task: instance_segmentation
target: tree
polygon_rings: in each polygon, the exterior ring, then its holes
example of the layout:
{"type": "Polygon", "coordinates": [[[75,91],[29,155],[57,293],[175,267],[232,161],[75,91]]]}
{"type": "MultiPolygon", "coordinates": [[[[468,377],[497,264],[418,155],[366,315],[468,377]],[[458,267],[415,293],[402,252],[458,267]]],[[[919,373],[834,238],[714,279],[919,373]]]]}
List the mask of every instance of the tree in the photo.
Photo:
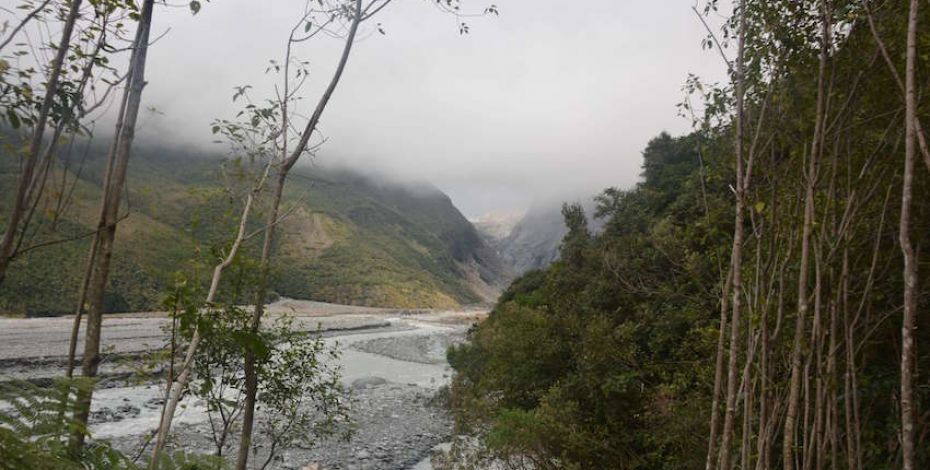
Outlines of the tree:
{"type": "Polygon", "coordinates": [[[31,251],[50,247],[92,235],[45,237],[38,236],[54,234],[60,217],[69,205],[74,185],[68,188],[68,158],[76,138],[93,139],[93,122],[87,122],[89,115],[109,102],[111,92],[122,79],[118,77],[117,69],[109,65],[109,57],[118,53],[116,42],[121,40],[124,29],[122,15],[135,11],[135,5],[121,0],[92,1],[93,15],[88,15],[79,8],[77,18],[71,16],[73,4],[67,3],[60,12],[46,0],[36,6],[32,1],[24,2],[19,8],[29,9],[28,13],[3,41],[0,50],[19,36],[29,38],[35,35],[48,43],[37,50],[31,47],[32,40],[15,43],[13,52],[0,59],[0,83],[4,84],[0,101],[6,112],[1,116],[10,124],[12,138],[22,124],[30,124],[29,142],[22,150],[22,161],[10,216],[0,243],[0,283],[4,281],[7,268],[15,259],[31,251]],[[64,33],[71,27],[70,39],[63,49],[50,37],[47,26],[54,11],[55,21],[62,20],[64,33]],[[47,51],[56,52],[48,68],[41,62],[47,51]],[[52,176],[60,159],[62,168],[60,181],[52,176]],[[43,204],[50,222],[36,216],[43,204]],[[51,77],[42,76],[37,80],[36,68],[47,70],[51,77]],[[56,63],[58,52],[66,52],[65,64],[56,63]],[[45,88],[46,96],[40,99],[32,89],[45,88]],[[60,148],[67,134],[68,142],[64,149],[60,148]],[[39,146],[32,146],[38,136],[39,146]]]}
{"type": "Polygon", "coordinates": [[[818,161],[821,157],[823,144],[826,74],[830,37],[829,17],[833,13],[828,10],[828,1],[822,1],[822,16],[821,49],[817,82],[816,113],[813,138],[810,152],[807,158],[807,172],[805,176],[806,186],[804,208],[804,218],[801,242],[801,258],[799,270],[798,293],[798,311],[796,319],[795,334],[791,355],[791,376],[789,388],[789,397],[783,441],[783,465],[788,470],[795,468],[794,453],[801,381],[801,371],[804,337],[806,329],[806,320],[809,307],[808,279],[810,272],[811,240],[814,220],[814,211],[818,161]]]}
{"type": "MultiPolygon", "coordinates": [[[[100,360],[100,342],[105,293],[116,230],[119,219],[119,208],[134,137],[136,123],[141,104],[142,91],[145,85],[145,68],[154,4],[154,0],[145,0],[141,10],[129,65],[129,71],[118,113],[113,145],[110,150],[103,187],[103,196],[97,230],[92,242],[88,262],[87,279],[81,287],[79,298],[88,300],[86,337],[82,365],[82,375],[87,378],[96,376],[100,360]]],[[[92,389],[78,393],[75,414],[76,421],[86,425],[93,393],[92,389]]],[[[80,449],[84,440],[83,434],[74,434],[72,445],[75,450],[80,449]]]]}
{"type": "Polygon", "coordinates": [[[747,1],[741,1],[738,7],[739,27],[735,76],[736,111],[735,124],[736,194],[734,232],[731,254],[732,291],[730,327],[730,340],[728,361],[727,390],[725,404],[724,421],[720,451],[720,470],[730,470],[731,446],[736,409],[736,400],[737,386],[736,379],[741,329],[741,311],[743,299],[742,284],[742,254],[744,234],[744,209],[749,180],[744,164],[743,144],[744,138],[745,58],[746,17],[747,1]]]}
{"type": "Polygon", "coordinates": [[[916,146],[917,103],[916,92],[916,62],[918,10],[919,1],[911,0],[908,19],[905,83],[905,130],[905,158],[903,174],[902,195],[899,236],[904,259],[904,281],[901,362],[901,432],[903,469],[910,470],[917,468],[915,435],[916,431],[916,411],[913,379],[916,355],[914,333],[917,327],[918,268],[915,250],[910,237],[910,221],[911,217],[916,146]]]}
{"type": "MultiPolygon", "coordinates": [[[[20,224],[28,209],[27,196],[33,184],[34,175],[45,136],[47,124],[57,96],[60,78],[65,67],[73,32],[79,16],[82,0],[71,0],[58,44],[55,56],[50,66],[46,87],[39,112],[36,118],[29,144],[18,180],[11,209],[0,244],[0,284],[4,280],[14,247],[17,232],[20,228],[20,224]]],[[[16,115],[12,110],[8,110],[8,115],[13,120],[16,115]]],[[[28,18],[35,17],[31,14],[28,18]]],[[[14,124],[15,128],[18,117],[14,124]]]]}
{"type": "MultiPolygon", "coordinates": [[[[919,78],[919,48],[929,40],[915,25],[928,16],[898,3],[811,0],[802,2],[739,2],[718,33],[710,30],[704,46],[724,52],[734,42],[743,68],[730,85],[708,85],[691,76],[684,90],[701,98],[695,108],[687,97],[683,111],[704,110],[692,135],[678,138],[660,135],[644,151],[643,179],[634,189],[605,189],[597,214],[605,217],[604,231],[542,272],[517,281],[488,318],[470,334],[471,343],[449,354],[456,372],[451,394],[459,430],[476,440],[479,462],[501,461],[516,468],[740,468],[855,469],[894,466],[923,469],[929,462],[930,415],[921,407],[930,397],[919,385],[918,371],[930,366],[930,354],[915,345],[929,339],[926,318],[917,314],[927,300],[917,248],[928,241],[930,210],[927,174],[913,170],[923,146],[919,116],[927,111],[916,98],[929,86],[919,78]],[[903,201],[897,226],[889,222],[898,191],[903,201]],[[538,359],[554,357],[552,361],[529,360],[519,353],[542,345],[538,359]],[[606,398],[605,391],[630,391],[606,398]]],[[[711,0],[705,14],[718,8],[711,0]]]]}
{"type": "MultiPolygon", "coordinates": [[[[194,325],[183,362],[176,377],[168,377],[169,391],[157,431],[151,458],[152,468],[156,468],[170,432],[172,421],[178,404],[187,386],[194,368],[199,346],[202,339],[201,325],[209,325],[217,311],[215,304],[220,283],[224,271],[233,264],[239,254],[240,249],[247,236],[247,227],[254,202],[264,188],[271,165],[266,163],[262,172],[246,197],[235,235],[230,247],[214,268],[208,292],[201,306],[193,309],[202,313],[203,318],[192,322],[194,325]]],[[[239,333],[235,330],[222,330],[233,333],[239,333]]],[[[234,313],[239,312],[234,308],[234,313]]]]}
{"type": "MultiPolygon", "coordinates": [[[[283,64],[283,93],[279,98],[281,111],[280,158],[275,165],[276,174],[271,191],[271,206],[266,221],[260,261],[258,286],[255,298],[253,315],[250,327],[253,334],[259,330],[267,297],[272,253],[276,228],[281,218],[280,207],[289,172],[309,149],[310,140],[315,134],[323,114],[341,80],[350,56],[360,25],[370,20],[387,7],[392,0],[334,0],[319,2],[315,9],[309,1],[303,15],[291,31],[287,42],[283,64]],[[294,116],[289,112],[287,103],[300,86],[292,89],[290,71],[292,64],[292,47],[323,32],[333,23],[338,21],[345,22],[346,31],[341,55],[327,86],[317,102],[313,112],[301,130],[297,132],[293,147],[289,131],[293,127],[294,116]],[[314,19],[321,15],[325,18],[321,21],[314,19]],[[303,36],[298,32],[303,26],[303,36]]],[[[244,470],[247,464],[253,426],[255,404],[258,391],[258,381],[254,353],[247,350],[245,354],[245,402],[239,451],[236,466],[236,470],[244,470]]],[[[456,16],[457,20],[461,18],[459,0],[434,0],[436,5],[456,16]]],[[[459,31],[463,34],[468,32],[467,24],[459,22],[459,31]]],[[[493,5],[485,10],[485,14],[497,14],[497,9],[493,5]]]]}

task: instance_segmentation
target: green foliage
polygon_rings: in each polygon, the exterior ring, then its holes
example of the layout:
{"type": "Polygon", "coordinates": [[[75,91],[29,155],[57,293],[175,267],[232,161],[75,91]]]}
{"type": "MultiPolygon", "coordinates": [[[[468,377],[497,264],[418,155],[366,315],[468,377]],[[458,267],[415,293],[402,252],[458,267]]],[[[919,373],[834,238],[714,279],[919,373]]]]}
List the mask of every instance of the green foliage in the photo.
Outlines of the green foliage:
{"type": "MultiPolygon", "coordinates": [[[[141,470],[149,467],[143,462],[137,462],[128,456],[112,448],[107,441],[91,440],[84,445],[79,454],[75,455],[68,441],[73,432],[77,431],[91,437],[81,424],[72,418],[71,414],[78,391],[94,386],[92,380],[81,378],[71,379],[57,379],[49,386],[41,386],[25,381],[10,382],[0,385],[0,470],[141,470]]],[[[221,470],[226,468],[223,460],[208,456],[191,455],[181,452],[164,455],[159,468],[167,470],[221,470]]]]}
{"type": "Polygon", "coordinates": [[[203,337],[195,357],[192,392],[206,403],[216,455],[224,455],[229,448],[229,438],[242,410],[244,379],[244,353],[251,350],[257,359],[259,391],[257,398],[257,430],[265,438],[255,443],[256,454],[261,451],[265,464],[279,460],[278,450],[289,447],[298,442],[308,447],[316,440],[338,434],[348,437],[348,404],[341,382],[340,370],[333,365],[338,357],[337,349],[326,345],[319,331],[309,334],[295,324],[295,319],[287,316],[277,317],[257,334],[250,333],[251,311],[228,305],[201,310],[197,323],[203,337]]]}
{"type": "MultiPolygon", "coordinates": [[[[740,296],[743,318],[736,343],[737,402],[731,448],[735,466],[780,468],[793,339],[799,332],[802,367],[797,452],[803,452],[804,466],[847,468],[847,452],[864,468],[885,468],[901,462],[900,358],[903,261],[897,231],[900,206],[903,129],[901,93],[878,50],[861,2],[777,2],[747,2],[745,170],[753,169],[746,194],[740,296]],[[809,177],[817,104],[822,6],[829,5],[834,40],[828,49],[824,141],[815,161],[816,178],[809,177]],[[810,263],[805,269],[800,260],[804,200],[809,180],[814,191],[810,263]],[[798,291],[810,297],[810,313],[798,323],[798,291]],[[811,272],[806,290],[798,285],[802,268],[811,272]],[[768,462],[759,462],[759,446],[766,449],[768,462]],[[758,406],[769,412],[763,427],[758,406]],[[746,455],[736,452],[747,437],[746,455]]],[[[478,440],[459,442],[457,453],[477,445],[478,469],[496,459],[513,468],[703,469],[705,465],[720,309],[734,230],[734,89],[704,85],[692,76],[684,89],[704,101],[706,115],[692,118],[699,131],[684,137],[657,136],[644,150],[643,181],[631,190],[609,189],[601,194],[596,215],[605,221],[602,234],[588,235],[577,208],[567,206],[564,214],[570,230],[562,244],[562,259],[546,270],[519,279],[505,293],[488,319],[470,333],[471,342],[449,352],[456,373],[450,395],[460,430],[478,440]]],[[[901,4],[872,2],[876,28],[895,64],[903,63],[908,9],[901,4]]],[[[930,242],[930,178],[920,163],[915,176],[911,235],[921,247],[930,242]]],[[[930,388],[916,387],[917,468],[927,468],[930,388]]],[[[928,316],[918,316],[917,345],[930,343],[928,316]]],[[[930,352],[921,346],[915,358],[918,372],[930,368],[930,352]]],[[[738,14],[727,21],[721,40],[732,41],[738,14]]],[[[918,50],[926,56],[930,35],[919,29],[918,50]]],[[[927,310],[926,282],[920,283],[919,310],[927,310]]],[[[930,21],[930,10],[921,9],[920,25],[930,21]]],[[[919,273],[926,274],[930,264],[921,256],[919,273]]],[[[918,80],[918,95],[927,93],[927,82],[918,80]]],[[[927,116],[928,106],[924,100],[917,114],[927,116]]],[[[688,101],[680,109],[690,115],[688,101]]]]}
{"type": "Polygon", "coordinates": [[[449,359],[456,372],[452,388],[453,406],[461,430],[478,436],[489,460],[499,459],[519,468],[694,468],[702,464],[706,410],[696,405],[707,398],[709,369],[694,358],[712,355],[713,337],[705,333],[714,326],[716,299],[711,288],[719,280],[717,250],[729,221],[723,194],[708,194],[708,206],[703,206],[696,136],[677,139],[662,134],[647,147],[644,181],[633,191],[606,190],[599,200],[597,215],[606,221],[603,234],[590,234],[582,208],[568,205],[562,210],[569,230],[562,244],[562,259],[545,271],[532,272],[513,282],[487,320],[470,333],[471,342],[450,350],[449,359]]]}
{"type": "MultiPolygon", "coordinates": [[[[46,88],[49,84],[47,75],[62,38],[43,30],[48,24],[62,20],[67,16],[69,4],[46,4],[31,0],[17,1],[15,7],[7,10],[10,15],[9,29],[23,21],[23,28],[5,32],[3,53],[0,57],[0,106],[4,110],[0,115],[0,124],[27,134],[39,120],[40,111],[45,105],[46,88]]],[[[119,81],[120,71],[110,65],[110,54],[115,54],[120,42],[112,38],[127,35],[127,25],[120,21],[113,21],[114,12],[121,10],[130,15],[137,15],[138,8],[135,2],[123,0],[97,0],[90,3],[94,13],[79,15],[74,33],[68,39],[68,50],[57,81],[57,88],[49,103],[48,128],[54,128],[60,123],[67,132],[83,134],[89,132],[82,118],[98,97],[84,92],[88,86],[106,87],[119,81]]]]}
{"type": "Polygon", "coordinates": [[[268,353],[259,363],[259,388],[257,408],[261,415],[257,429],[269,441],[266,463],[279,460],[278,449],[291,447],[298,443],[303,446],[312,446],[321,439],[336,435],[347,440],[351,434],[347,393],[342,388],[340,369],[333,365],[339,356],[337,348],[325,344],[320,331],[309,334],[295,327],[293,317],[278,317],[266,334],[270,348],[268,353]]]}
{"type": "MultiPolygon", "coordinates": [[[[480,301],[466,279],[461,267],[475,261],[490,284],[500,282],[501,269],[468,222],[439,190],[384,186],[350,173],[316,170],[310,176],[298,170],[285,192],[285,216],[275,241],[275,259],[271,287],[278,295],[353,304],[404,307],[448,307],[480,301]]],[[[260,156],[243,153],[241,159],[229,159],[224,164],[216,158],[163,147],[136,146],[128,178],[130,215],[119,224],[107,298],[107,311],[154,310],[160,308],[161,294],[169,288],[177,271],[200,272],[196,282],[204,283],[217,258],[213,247],[225,247],[241,209],[240,193],[260,156]]],[[[74,239],[34,250],[14,259],[5,282],[0,287],[0,312],[33,315],[71,313],[86,257],[89,225],[98,196],[105,148],[93,145],[74,193],[73,207],[54,220],[37,217],[32,244],[74,239]]],[[[0,187],[13,187],[17,170],[16,160],[0,158],[0,187]]],[[[262,227],[266,206],[259,203],[249,225],[249,234],[262,227]]],[[[252,242],[245,251],[253,254],[257,249],[252,242]]]]}
{"type": "Polygon", "coordinates": [[[83,461],[90,462],[102,457],[109,462],[101,448],[89,447],[79,459],[73,457],[68,446],[68,437],[78,424],[70,419],[69,411],[77,387],[87,387],[89,382],[85,381],[70,382],[59,379],[53,387],[45,388],[26,382],[4,384],[0,390],[0,461],[0,468],[11,469],[39,468],[44,469],[81,469],[83,461]]]}

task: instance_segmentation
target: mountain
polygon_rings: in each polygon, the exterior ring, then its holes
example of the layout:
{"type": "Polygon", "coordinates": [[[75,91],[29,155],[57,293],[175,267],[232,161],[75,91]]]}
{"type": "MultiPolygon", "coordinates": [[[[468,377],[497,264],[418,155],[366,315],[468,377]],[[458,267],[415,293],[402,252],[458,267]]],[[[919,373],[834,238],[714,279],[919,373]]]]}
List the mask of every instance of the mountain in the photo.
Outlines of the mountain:
{"type": "Polygon", "coordinates": [[[516,212],[489,212],[479,217],[469,220],[480,234],[488,240],[494,242],[505,239],[513,230],[523,217],[523,214],[516,212]]]}
{"type": "Polygon", "coordinates": [[[558,205],[552,206],[536,206],[530,209],[505,238],[498,242],[497,248],[503,262],[517,275],[530,271],[544,268],[559,258],[559,251],[562,240],[567,231],[558,205]]]}
{"type": "MultiPolygon", "coordinates": [[[[276,240],[272,290],[280,296],[359,305],[401,307],[449,307],[495,300],[507,278],[501,261],[445,194],[427,183],[384,182],[346,170],[314,168],[296,168],[288,182],[282,210],[287,215],[281,223],[276,240]]],[[[242,202],[223,188],[245,184],[236,180],[241,165],[221,164],[220,157],[159,145],[136,147],[131,163],[124,205],[130,208],[118,231],[107,303],[109,311],[155,310],[177,271],[198,273],[205,280],[216,257],[213,251],[232,235],[242,202]]],[[[37,224],[40,234],[33,243],[73,238],[77,240],[37,249],[15,260],[8,277],[0,289],[0,311],[51,314],[72,311],[88,245],[87,236],[96,217],[103,162],[102,149],[93,149],[80,169],[68,174],[77,176],[71,205],[57,221],[49,207],[40,208],[37,224]]],[[[0,193],[8,194],[15,181],[15,158],[3,158],[0,164],[0,193]]],[[[259,230],[265,207],[259,205],[250,225],[259,230]]],[[[250,273],[227,273],[230,288],[250,273]]],[[[260,240],[250,241],[253,256],[260,240]]],[[[8,213],[7,207],[0,206],[0,214],[8,213]]],[[[10,204],[5,196],[0,204],[10,204]]]]}
{"type": "MultiPolygon", "coordinates": [[[[512,275],[520,275],[526,272],[545,268],[558,259],[562,240],[568,231],[565,225],[559,204],[533,205],[521,218],[514,223],[505,217],[483,217],[473,222],[476,228],[481,231],[488,244],[494,248],[505,266],[512,275]],[[507,223],[513,223],[508,228],[507,223]]],[[[589,227],[598,232],[603,224],[593,218],[594,208],[593,199],[588,199],[582,203],[589,220],[589,227]]]]}

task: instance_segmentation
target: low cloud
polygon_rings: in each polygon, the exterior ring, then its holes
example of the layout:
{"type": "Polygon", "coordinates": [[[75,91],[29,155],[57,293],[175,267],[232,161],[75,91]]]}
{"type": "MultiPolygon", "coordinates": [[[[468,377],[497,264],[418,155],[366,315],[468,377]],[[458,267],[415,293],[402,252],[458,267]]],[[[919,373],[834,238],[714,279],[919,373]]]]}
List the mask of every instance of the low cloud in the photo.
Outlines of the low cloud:
{"type": "MultiPolygon", "coordinates": [[[[689,123],[677,116],[675,104],[682,100],[681,86],[689,72],[713,80],[722,80],[724,70],[719,56],[701,49],[702,27],[690,9],[693,0],[647,1],[585,0],[584,6],[553,0],[496,0],[501,16],[470,18],[471,34],[460,36],[454,18],[437,10],[430,0],[395,1],[379,20],[388,34],[378,34],[370,24],[353,52],[346,74],[324,117],[321,130],[328,140],[318,157],[323,164],[359,167],[396,178],[426,179],[447,192],[466,215],[473,216],[492,210],[520,210],[540,199],[577,198],[609,186],[631,186],[638,178],[642,147],[658,132],[686,133],[689,123]]],[[[141,133],[148,138],[221,151],[226,148],[213,143],[208,124],[215,118],[232,117],[241,104],[230,101],[234,86],[251,84],[255,100],[274,95],[273,77],[264,72],[270,60],[281,60],[289,28],[302,10],[302,1],[223,0],[206,4],[196,17],[182,8],[160,8],[156,13],[156,33],[168,32],[150,51],[145,102],[159,111],[143,116],[141,133]]],[[[342,43],[326,37],[301,48],[297,55],[311,63],[311,84],[304,89],[303,112],[310,108],[327,80],[342,43]]],[[[466,5],[480,11],[486,5],[467,0],[466,5]]]]}

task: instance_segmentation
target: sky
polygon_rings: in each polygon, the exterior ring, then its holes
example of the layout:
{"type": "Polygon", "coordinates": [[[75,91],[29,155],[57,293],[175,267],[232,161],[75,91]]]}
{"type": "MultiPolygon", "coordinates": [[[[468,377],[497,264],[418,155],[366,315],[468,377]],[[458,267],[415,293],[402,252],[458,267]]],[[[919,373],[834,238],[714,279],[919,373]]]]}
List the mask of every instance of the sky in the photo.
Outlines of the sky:
{"type": "MultiPolygon", "coordinates": [[[[465,0],[465,11],[480,12],[493,1],[501,15],[467,18],[471,34],[460,35],[456,18],[439,10],[430,0],[396,0],[362,30],[341,83],[323,117],[320,129],[327,139],[317,158],[321,165],[346,166],[394,178],[427,180],[446,192],[466,216],[525,210],[529,205],[588,197],[609,186],[630,187],[638,180],[643,146],[662,130],[678,135],[689,131],[689,121],[679,116],[675,105],[683,99],[681,88],[690,72],[712,82],[725,80],[725,68],[718,54],[700,48],[705,31],[691,8],[696,0],[465,0]],[[386,34],[377,33],[374,23],[380,23],[386,34]]],[[[288,33],[303,10],[302,0],[212,0],[194,17],[183,4],[156,9],[153,36],[161,36],[150,49],[144,102],[158,110],[142,116],[140,134],[176,144],[219,148],[209,130],[212,119],[233,117],[242,104],[232,102],[233,86],[250,85],[253,99],[273,96],[275,76],[264,73],[270,60],[282,60],[288,33]]],[[[332,71],[343,43],[337,38],[320,37],[302,45],[294,54],[310,63],[310,83],[302,91],[304,112],[315,102],[332,71]]]]}

